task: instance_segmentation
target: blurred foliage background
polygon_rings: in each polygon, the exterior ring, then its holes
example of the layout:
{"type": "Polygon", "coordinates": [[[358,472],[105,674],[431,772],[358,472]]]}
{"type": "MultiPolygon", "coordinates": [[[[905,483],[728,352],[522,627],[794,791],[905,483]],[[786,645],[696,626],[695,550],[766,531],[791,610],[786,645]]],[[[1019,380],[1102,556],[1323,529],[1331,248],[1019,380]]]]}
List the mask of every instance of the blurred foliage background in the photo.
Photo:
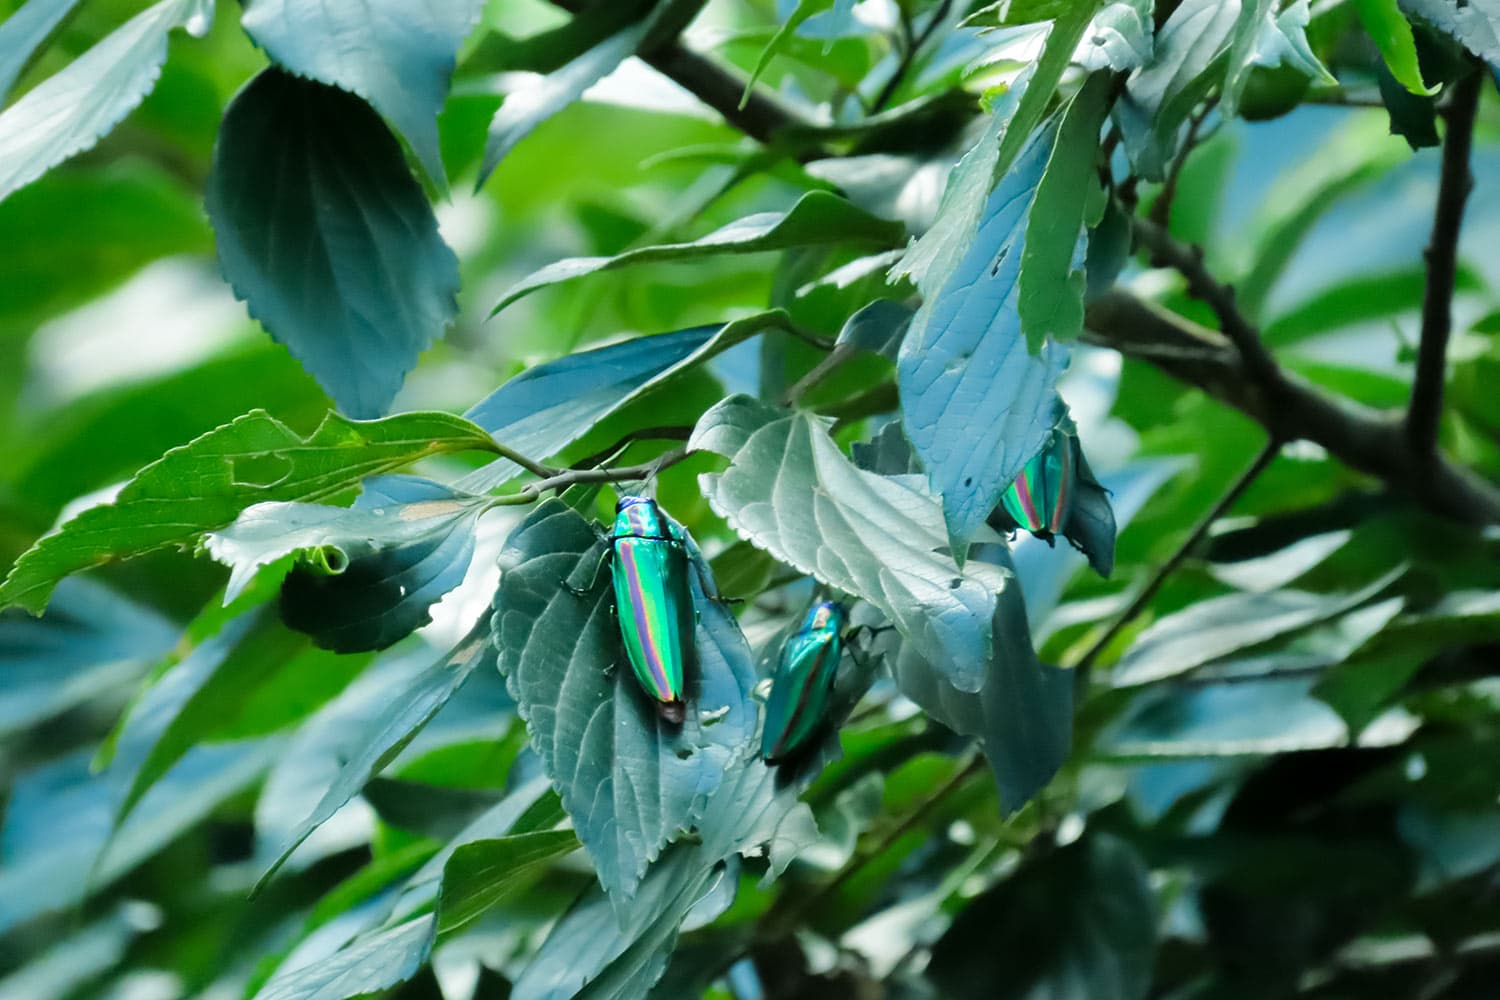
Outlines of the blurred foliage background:
{"type": "MultiPolygon", "coordinates": [[[[1418,482],[1368,476],[1311,441],[1281,441],[1242,492],[1220,502],[1268,446],[1263,424],[1098,332],[1093,315],[1060,387],[1120,524],[1113,576],[1100,579],[1068,547],[1015,538],[1012,553],[1040,659],[1078,671],[1070,754],[1052,782],[1012,816],[967,741],[928,718],[882,674],[842,731],[843,754],[805,793],[817,825],[780,878],[763,882],[764,858],[733,868],[654,966],[609,995],[680,997],[1489,997],[1500,977],[1500,528],[1439,517],[1418,482]],[[1149,584],[1148,601],[1118,632],[1109,626],[1149,584]]],[[[218,606],[228,570],[205,557],[164,550],[64,581],[41,619],[11,608],[0,619],[0,998],[503,998],[594,874],[581,851],[527,867],[523,886],[429,940],[371,937],[485,812],[508,802],[549,834],[568,829],[501,676],[487,664],[460,682],[429,723],[304,843],[259,894],[250,891],[368,736],[382,705],[440,664],[491,600],[500,545],[525,512],[502,506],[480,520],[474,566],[418,633],[379,654],[243,648],[218,606]],[[119,801],[194,681],[235,651],[261,657],[232,713],[187,732],[185,752],[112,835],[119,801]]],[[[827,38],[832,12],[790,35],[758,86],[816,122],[832,157],[756,142],[666,76],[633,58],[523,138],[476,190],[488,122],[526,78],[567,62],[566,11],[540,0],[492,0],[463,44],[438,125],[448,190],[418,171],[461,272],[457,317],[409,374],[390,409],[463,412],[519,372],[615,338],[725,322],[779,305],[798,328],[827,338],[886,287],[883,264],[845,282],[829,276],[870,252],[835,246],[642,265],[545,288],[490,316],[506,289],[553,261],[688,240],[757,212],[784,212],[807,190],[839,190],[873,213],[925,231],[996,82],[1036,57],[1034,25],[987,33],[959,26],[965,3],[866,0],[827,38]],[[883,96],[893,128],[860,128],[883,96]]],[[[159,80],[141,105],[95,145],[0,202],[0,566],[164,453],[259,407],[307,435],[331,407],[318,382],[251,319],[221,274],[203,201],[225,106],[269,61],[241,29],[237,5],[222,4],[203,38],[174,30],[159,80]]],[[[1200,102],[1202,122],[1166,184],[1139,180],[1116,150],[1116,190],[1226,282],[1285,372],[1354,404],[1397,414],[1411,393],[1441,159],[1432,101],[1395,85],[1356,3],[1320,0],[1305,35],[1336,83],[1255,68],[1235,118],[1200,102]]],[[[1490,483],[1500,476],[1500,107],[1485,65],[1458,261],[1440,446],[1453,462],[1490,483]]],[[[824,356],[806,342],[764,334],[614,411],[559,456],[565,466],[646,427],[687,426],[731,392],[777,399],[824,356]]],[[[702,544],[757,651],[805,606],[808,582],[743,543],[704,500],[696,475],[724,463],[701,454],[661,472],[656,495],[702,544]]],[[[679,40],[743,82],[795,4],[714,0],[679,40]]],[[[894,364],[871,353],[844,364],[803,402],[833,417],[841,445],[871,438],[894,407],[894,364]]],[[[85,0],[18,77],[11,103],[143,9],[124,0],[85,0]]],[[[1138,245],[1118,281],[1133,296],[1213,329],[1221,321],[1163,256],[1138,245]]],[[[1414,16],[1425,78],[1452,82],[1465,58],[1441,27],[1414,16]]],[[[448,479],[475,463],[452,455],[422,460],[417,471],[448,479]]]]}

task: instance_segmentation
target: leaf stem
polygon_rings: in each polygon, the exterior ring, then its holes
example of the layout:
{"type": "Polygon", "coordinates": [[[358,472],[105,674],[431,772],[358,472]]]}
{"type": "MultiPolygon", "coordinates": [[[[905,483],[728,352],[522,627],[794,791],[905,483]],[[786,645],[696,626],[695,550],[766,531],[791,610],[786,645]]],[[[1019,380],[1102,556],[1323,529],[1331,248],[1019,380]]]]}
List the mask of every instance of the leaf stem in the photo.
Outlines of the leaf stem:
{"type": "Polygon", "coordinates": [[[1423,303],[1421,333],[1412,393],[1406,417],[1406,432],[1416,454],[1427,458],[1435,454],[1443,401],[1447,347],[1452,325],[1452,300],[1456,283],[1458,242],[1466,202],[1474,183],[1469,162],[1481,84],[1488,75],[1472,67],[1470,73],[1455,85],[1453,99],[1448,108],[1440,177],[1430,241],[1424,252],[1427,269],[1423,303]]]}
{"type": "Polygon", "coordinates": [[[533,503],[547,492],[564,490],[574,485],[592,483],[615,483],[652,478],[663,470],[684,460],[693,453],[684,446],[670,450],[652,461],[636,465],[612,468],[603,466],[579,469],[549,470],[550,474],[528,485],[517,493],[494,498],[494,506],[508,506],[533,503]]]}
{"type": "Polygon", "coordinates": [[[1270,464],[1282,448],[1282,441],[1273,435],[1251,463],[1196,525],[1184,541],[1165,562],[1159,566],[1128,605],[1090,646],[1074,665],[1076,685],[1086,685],[1089,672],[1097,659],[1123,630],[1140,615],[1159,591],[1164,582],[1188,557],[1206,535],[1213,523],[1223,516],[1270,464]]]}

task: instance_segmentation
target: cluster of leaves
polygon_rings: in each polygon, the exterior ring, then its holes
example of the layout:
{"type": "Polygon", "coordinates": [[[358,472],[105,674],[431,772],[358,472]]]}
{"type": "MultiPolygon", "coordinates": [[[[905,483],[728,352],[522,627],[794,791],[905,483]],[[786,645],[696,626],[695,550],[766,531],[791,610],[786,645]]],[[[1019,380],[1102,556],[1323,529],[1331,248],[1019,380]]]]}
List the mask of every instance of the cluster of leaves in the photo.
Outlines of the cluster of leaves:
{"type": "Polygon", "coordinates": [[[1092,0],[533,3],[253,0],[215,12],[212,0],[26,0],[1,23],[0,158],[0,443],[13,458],[1,475],[0,772],[8,789],[0,859],[0,997],[199,996],[268,999],[868,995],[903,997],[1482,996],[1495,977],[1493,882],[1500,868],[1498,507],[1482,505],[1499,467],[1499,273],[1484,253],[1500,168],[1481,103],[1466,240],[1449,289],[1421,243],[1456,195],[1432,145],[1466,150],[1486,65],[1500,65],[1500,4],[1381,0],[1092,0]],[[596,526],[624,490],[650,489],[691,536],[697,649],[683,725],[663,722],[624,665],[596,526]],[[826,729],[808,754],[777,768],[758,758],[765,679],[781,642],[817,594],[840,594],[857,620],[826,729]],[[1408,398],[1412,353],[1400,333],[1453,299],[1443,448],[1392,463],[1430,476],[1372,481],[1358,438],[1408,398]],[[1043,450],[1082,440],[1061,545],[1018,532],[1001,499],[1043,450]],[[157,328],[192,296],[240,299],[226,330],[157,328]],[[1315,426],[1288,426],[1277,405],[1332,396],[1315,426]]]}

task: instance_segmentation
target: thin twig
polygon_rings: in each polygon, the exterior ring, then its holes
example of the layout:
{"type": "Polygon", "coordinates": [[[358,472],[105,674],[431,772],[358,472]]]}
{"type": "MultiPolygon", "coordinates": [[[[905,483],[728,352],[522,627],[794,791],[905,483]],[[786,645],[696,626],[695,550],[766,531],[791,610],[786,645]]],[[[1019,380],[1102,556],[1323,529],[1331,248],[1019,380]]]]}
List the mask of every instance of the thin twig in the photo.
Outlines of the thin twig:
{"type": "Polygon", "coordinates": [[[1457,83],[1448,112],[1440,178],[1430,242],[1425,251],[1427,278],[1424,292],[1421,334],[1412,394],[1406,420],[1407,433],[1417,454],[1432,455],[1435,451],[1443,401],[1447,346],[1452,324],[1451,306],[1456,280],[1458,242],[1465,205],[1473,184],[1470,163],[1473,130],[1481,85],[1488,75],[1473,67],[1469,75],[1457,83]]]}
{"type": "Polygon", "coordinates": [[[936,28],[947,16],[952,0],[942,0],[921,32],[913,36],[905,9],[901,8],[905,39],[905,45],[898,64],[871,104],[871,112],[878,113],[886,107],[910,70],[917,54],[930,39],[936,28]]]}
{"type": "MultiPolygon", "coordinates": [[[[644,428],[630,432],[622,436],[611,445],[585,458],[571,464],[569,469],[584,470],[602,466],[607,461],[616,456],[632,443],[643,440],[664,440],[687,441],[691,435],[693,428],[687,425],[669,425],[644,428]]],[[[555,470],[554,475],[564,470],[555,470]]]]}
{"type": "Polygon", "coordinates": [[[839,890],[868,864],[888,851],[902,838],[928,819],[957,790],[983,769],[986,760],[976,752],[953,776],[932,792],[901,820],[874,841],[858,851],[832,879],[805,895],[796,896],[794,902],[783,908],[775,908],[764,918],[765,938],[774,939],[796,925],[802,916],[839,890]]]}
{"type": "Polygon", "coordinates": [[[684,460],[693,453],[684,446],[667,452],[652,461],[637,465],[613,468],[605,467],[562,470],[529,484],[517,493],[494,498],[497,506],[519,505],[533,502],[546,492],[564,490],[574,485],[590,483],[617,483],[651,478],[663,470],[684,460]]]}
{"type": "Polygon", "coordinates": [[[788,407],[796,406],[806,393],[823,381],[846,360],[857,352],[846,345],[835,345],[828,355],[809,371],[783,394],[781,405],[788,407]]]}
{"type": "Polygon", "coordinates": [[[1136,219],[1133,228],[1136,241],[1149,251],[1154,264],[1173,268],[1186,279],[1189,294],[1208,305],[1218,318],[1221,330],[1239,352],[1246,366],[1257,381],[1269,388],[1277,385],[1284,379],[1280,369],[1256,330],[1238,308],[1233,288],[1216,280],[1206,268],[1202,248],[1177,241],[1166,229],[1148,220],[1136,219]]]}
{"type": "Polygon", "coordinates": [[[1223,516],[1269,465],[1281,449],[1282,442],[1273,435],[1249,466],[1196,525],[1176,551],[1159,566],[1126,608],[1115,618],[1104,632],[1084,653],[1075,664],[1076,684],[1085,684],[1089,670],[1097,659],[1123,630],[1141,614],[1158,592],[1165,581],[1186,559],[1206,535],[1213,523],[1223,516]]]}
{"type": "Polygon", "coordinates": [[[1201,127],[1218,102],[1211,98],[1190,118],[1186,137],[1181,148],[1171,164],[1161,190],[1149,211],[1149,220],[1164,228],[1169,226],[1171,208],[1175,200],[1183,170],[1190,154],[1199,143],[1201,127]]]}

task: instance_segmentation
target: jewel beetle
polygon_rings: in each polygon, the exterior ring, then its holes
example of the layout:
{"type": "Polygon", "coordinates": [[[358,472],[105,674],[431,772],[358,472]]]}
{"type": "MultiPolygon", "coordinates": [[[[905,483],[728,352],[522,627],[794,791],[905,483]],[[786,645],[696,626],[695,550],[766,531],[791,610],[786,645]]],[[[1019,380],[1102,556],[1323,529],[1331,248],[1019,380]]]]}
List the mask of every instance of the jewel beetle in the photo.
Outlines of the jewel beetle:
{"type": "Polygon", "coordinates": [[[695,668],[695,617],[688,580],[690,558],[684,533],[651,498],[627,495],[619,498],[608,550],[618,626],[629,664],[643,690],[656,701],[659,714],[668,722],[679,725],[685,717],[684,676],[695,668]]]}
{"type": "Polygon", "coordinates": [[[815,604],[807,613],[799,630],[790,636],[782,646],[773,676],[762,735],[762,756],[768,764],[777,764],[796,754],[819,729],[825,717],[844,650],[843,630],[846,624],[846,612],[837,602],[826,601],[815,604]]]}

